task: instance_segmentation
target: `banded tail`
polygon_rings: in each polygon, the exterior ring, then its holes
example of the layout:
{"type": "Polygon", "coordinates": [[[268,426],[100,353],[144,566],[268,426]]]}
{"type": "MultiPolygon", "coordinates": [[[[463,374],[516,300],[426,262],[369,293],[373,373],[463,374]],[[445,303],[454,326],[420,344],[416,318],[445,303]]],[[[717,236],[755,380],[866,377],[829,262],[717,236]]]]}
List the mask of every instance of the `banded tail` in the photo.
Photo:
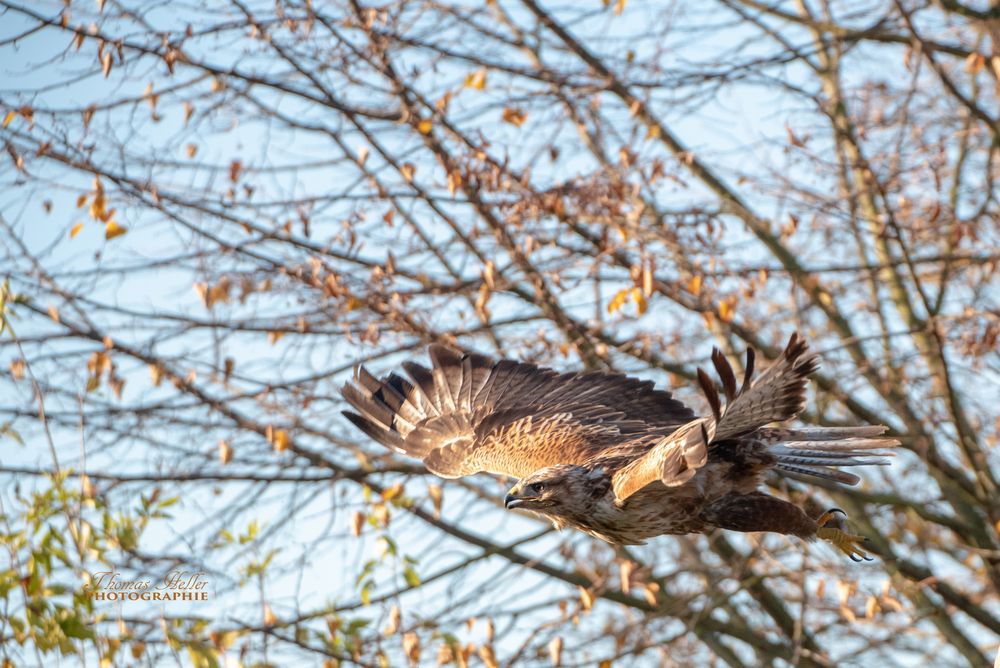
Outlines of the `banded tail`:
{"type": "Polygon", "coordinates": [[[861,480],[858,475],[834,467],[870,466],[883,466],[891,464],[885,457],[892,457],[895,453],[883,451],[900,443],[894,438],[882,436],[887,429],[884,425],[873,426],[787,429],[761,429],[758,433],[763,441],[773,443],[767,451],[777,458],[776,470],[794,477],[806,476],[830,480],[849,485],[856,485],[861,480]]]}

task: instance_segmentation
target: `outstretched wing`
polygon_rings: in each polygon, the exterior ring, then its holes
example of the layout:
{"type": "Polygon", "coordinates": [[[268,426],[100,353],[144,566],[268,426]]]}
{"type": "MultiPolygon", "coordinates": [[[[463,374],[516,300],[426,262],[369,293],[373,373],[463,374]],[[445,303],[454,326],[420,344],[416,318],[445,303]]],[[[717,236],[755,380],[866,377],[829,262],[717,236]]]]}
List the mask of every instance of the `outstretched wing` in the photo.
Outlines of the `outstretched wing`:
{"type": "Polygon", "coordinates": [[[564,373],[510,360],[495,361],[477,354],[462,354],[442,345],[430,346],[431,370],[411,362],[402,364],[408,379],[394,373],[380,380],[359,366],[353,381],[345,385],[341,393],[356,412],[344,411],[347,418],[373,439],[400,452],[422,459],[431,471],[444,477],[458,477],[482,471],[522,477],[547,465],[585,463],[610,445],[644,434],[666,434],[694,418],[694,414],[665,391],[654,390],[652,382],[606,373],[564,373]]]}
{"type": "Polygon", "coordinates": [[[709,447],[716,443],[754,431],[772,422],[778,422],[793,419],[804,406],[807,377],[818,368],[817,356],[806,356],[807,344],[795,332],[778,360],[752,381],[755,357],[752,348],[747,353],[747,362],[742,383],[738,390],[734,372],[719,350],[713,350],[712,361],[721,379],[727,402],[723,408],[715,385],[703,370],[698,369],[699,382],[712,410],[712,416],[694,420],[662,439],[642,455],[616,472],[612,479],[616,497],[621,501],[657,479],[669,487],[686,483],[707,460],[709,447]]]}
{"type": "Polygon", "coordinates": [[[727,403],[723,410],[719,405],[718,394],[712,382],[703,372],[699,372],[699,381],[712,406],[716,425],[715,440],[722,440],[735,437],[755,430],[769,423],[789,420],[797,416],[805,405],[807,377],[819,368],[817,355],[807,355],[808,345],[797,333],[793,333],[784,351],[777,361],[760,374],[753,382],[749,382],[753,374],[754,356],[752,349],[747,350],[747,362],[742,386],[737,391],[733,370],[719,350],[713,350],[712,361],[722,381],[727,403]]]}

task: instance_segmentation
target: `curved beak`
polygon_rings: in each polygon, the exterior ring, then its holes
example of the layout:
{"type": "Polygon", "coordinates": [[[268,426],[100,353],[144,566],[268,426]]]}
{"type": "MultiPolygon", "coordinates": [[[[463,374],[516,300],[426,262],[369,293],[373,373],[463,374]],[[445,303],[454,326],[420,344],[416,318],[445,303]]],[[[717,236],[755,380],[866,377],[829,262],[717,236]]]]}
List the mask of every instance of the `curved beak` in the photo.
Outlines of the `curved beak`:
{"type": "Polygon", "coordinates": [[[519,485],[515,485],[506,495],[504,498],[504,505],[506,509],[512,509],[524,504],[524,500],[519,495],[521,489],[519,485]]]}

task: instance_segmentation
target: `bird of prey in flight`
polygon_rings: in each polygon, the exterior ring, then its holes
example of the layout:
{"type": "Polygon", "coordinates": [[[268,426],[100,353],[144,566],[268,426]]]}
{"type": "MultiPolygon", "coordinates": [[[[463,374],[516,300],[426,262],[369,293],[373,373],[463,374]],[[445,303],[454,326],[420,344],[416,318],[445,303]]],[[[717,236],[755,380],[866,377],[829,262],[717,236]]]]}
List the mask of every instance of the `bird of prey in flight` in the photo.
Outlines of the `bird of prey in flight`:
{"type": "Polygon", "coordinates": [[[793,419],[804,408],[807,377],[818,368],[817,356],[807,354],[807,343],[795,333],[778,359],[755,378],[755,353],[749,349],[740,386],[730,364],[718,349],[711,356],[726,402],[708,374],[698,368],[699,383],[712,412],[700,417],[652,382],[604,372],[561,373],[531,364],[458,352],[441,344],[429,346],[431,369],[409,361],[402,365],[407,378],[393,372],[379,381],[362,366],[341,393],[356,412],[344,411],[345,416],[371,438],[401,453],[421,459],[431,472],[448,479],[486,472],[519,478],[504,500],[505,506],[545,515],[557,528],[572,527],[616,545],[637,544],[660,534],[701,533],[717,528],[748,532],[764,531],[828,540],[853,559],[868,558],[861,546],[864,539],[831,525],[838,508],[813,518],[798,506],[760,490],[765,472],[807,479],[811,477],[852,485],[861,479],[840,468],[885,463],[879,451],[899,444],[884,435],[885,426],[811,428],[768,426],[793,419]]]}

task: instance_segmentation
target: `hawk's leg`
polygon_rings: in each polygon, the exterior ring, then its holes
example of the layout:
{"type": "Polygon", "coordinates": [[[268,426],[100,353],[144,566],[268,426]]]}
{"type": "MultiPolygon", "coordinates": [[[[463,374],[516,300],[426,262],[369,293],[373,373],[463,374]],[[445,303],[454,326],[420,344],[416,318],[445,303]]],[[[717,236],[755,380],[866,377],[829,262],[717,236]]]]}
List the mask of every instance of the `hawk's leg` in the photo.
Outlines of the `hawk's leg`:
{"type": "Polygon", "coordinates": [[[835,546],[849,556],[853,561],[872,560],[859,545],[865,541],[864,537],[846,532],[838,528],[826,526],[838,513],[846,517],[846,513],[838,508],[834,508],[822,514],[816,521],[818,527],[815,535],[819,538],[830,541],[835,546]]]}
{"type": "Polygon", "coordinates": [[[761,492],[744,493],[735,493],[726,494],[705,506],[700,517],[707,523],[720,528],[745,532],[774,532],[794,535],[807,539],[815,537],[820,525],[796,505],[761,492]]]}
{"type": "Polygon", "coordinates": [[[869,558],[859,546],[865,539],[837,528],[827,526],[835,517],[836,513],[845,514],[840,509],[832,509],[814,520],[796,505],[761,492],[754,492],[746,494],[730,493],[705,506],[700,517],[707,523],[720,528],[745,532],[762,531],[795,535],[805,539],[820,538],[829,541],[855,561],[869,558]]]}

